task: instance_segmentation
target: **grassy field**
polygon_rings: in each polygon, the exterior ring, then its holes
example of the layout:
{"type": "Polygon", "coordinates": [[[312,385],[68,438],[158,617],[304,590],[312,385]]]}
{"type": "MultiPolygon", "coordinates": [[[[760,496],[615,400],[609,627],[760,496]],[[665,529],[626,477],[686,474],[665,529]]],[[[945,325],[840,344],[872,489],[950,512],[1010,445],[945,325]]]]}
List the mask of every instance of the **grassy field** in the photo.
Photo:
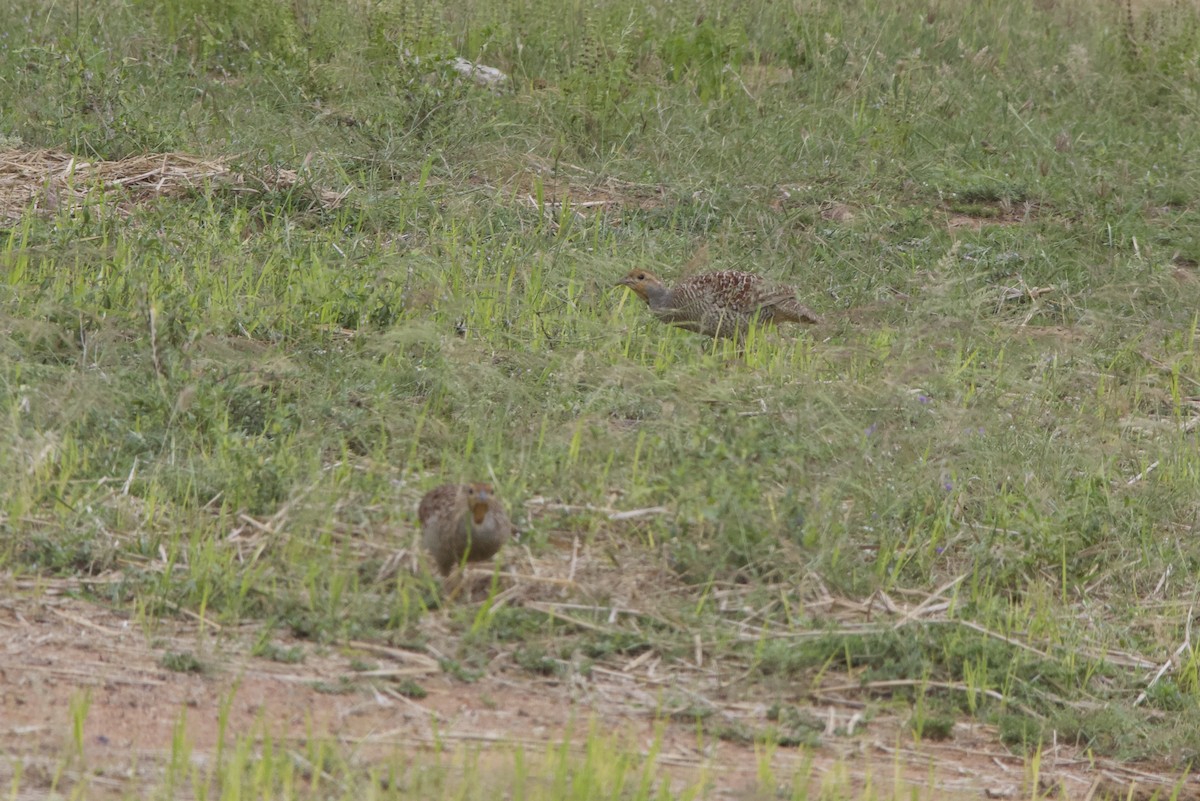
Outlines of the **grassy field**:
{"type": "MultiPolygon", "coordinates": [[[[18,0],[0,39],[0,147],[13,161],[49,147],[94,163],[171,152],[227,164],[240,179],[201,181],[187,191],[134,195],[107,183],[38,190],[0,215],[0,584],[77,578],[80,597],[120,610],[151,634],[164,620],[191,617],[298,637],[317,650],[357,641],[422,650],[433,617],[453,638],[442,668],[469,683],[503,650],[528,674],[585,681],[594,666],[645,655],[719,665],[732,697],[777,698],[776,714],[756,725],[710,733],[784,747],[821,740],[787,711],[826,685],[863,704],[864,716],[901,712],[914,739],[951,737],[955,720],[987,723],[1006,747],[1034,755],[1050,741],[1180,774],[1200,756],[1200,643],[1190,642],[1199,568],[1200,260],[1200,12],[1190,2],[807,2],[692,0],[555,4],[530,0],[433,2],[18,0]],[[660,325],[616,280],[634,265],[674,278],[705,269],[746,269],[795,285],[823,324],[758,333],[744,352],[660,325]],[[446,602],[438,583],[393,554],[415,552],[415,500],[442,480],[491,480],[523,533],[487,599],[446,602]],[[503,70],[509,82],[492,91],[460,78],[446,62],[456,55],[503,70]],[[532,595],[581,607],[556,614],[532,595]]],[[[663,715],[707,725],[706,705],[686,693],[663,699],[663,715]]],[[[325,798],[326,789],[283,783],[280,794],[325,798]]],[[[621,798],[667,797],[630,779],[621,798]]],[[[579,780],[569,798],[617,797],[579,780]]]]}

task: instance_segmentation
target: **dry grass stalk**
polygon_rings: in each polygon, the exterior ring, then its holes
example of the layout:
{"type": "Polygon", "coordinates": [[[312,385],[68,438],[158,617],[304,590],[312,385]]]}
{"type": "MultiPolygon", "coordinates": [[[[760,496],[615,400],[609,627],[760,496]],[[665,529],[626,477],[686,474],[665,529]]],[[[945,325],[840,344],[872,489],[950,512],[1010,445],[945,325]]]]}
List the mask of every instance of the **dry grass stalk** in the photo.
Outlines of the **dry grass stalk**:
{"type": "Polygon", "coordinates": [[[220,183],[236,191],[254,194],[291,189],[301,184],[326,209],[337,208],[351,190],[350,186],[339,192],[308,185],[308,179],[293,170],[266,168],[259,174],[251,175],[231,169],[225,160],[207,159],[180,153],[149,154],[115,161],[89,161],[60,150],[14,150],[0,151],[0,218],[18,219],[30,210],[53,214],[65,210],[73,210],[98,202],[111,203],[121,214],[129,214],[135,205],[162,195],[178,195],[201,188],[208,183],[220,183]],[[115,203],[106,193],[116,194],[115,203]]]}

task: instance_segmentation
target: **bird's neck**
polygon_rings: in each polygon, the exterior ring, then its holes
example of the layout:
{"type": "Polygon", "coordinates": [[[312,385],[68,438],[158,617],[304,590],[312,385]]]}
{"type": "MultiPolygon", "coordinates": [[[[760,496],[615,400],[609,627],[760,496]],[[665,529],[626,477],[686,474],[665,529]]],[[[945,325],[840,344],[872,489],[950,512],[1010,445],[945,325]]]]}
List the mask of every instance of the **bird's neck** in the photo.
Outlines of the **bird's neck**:
{"type": "Polygon", "coordinates": [[[651,308],[659,308],[669,304],[670,290],[662,284],[648,284],[644,287],[646,300],[651,308]]]}

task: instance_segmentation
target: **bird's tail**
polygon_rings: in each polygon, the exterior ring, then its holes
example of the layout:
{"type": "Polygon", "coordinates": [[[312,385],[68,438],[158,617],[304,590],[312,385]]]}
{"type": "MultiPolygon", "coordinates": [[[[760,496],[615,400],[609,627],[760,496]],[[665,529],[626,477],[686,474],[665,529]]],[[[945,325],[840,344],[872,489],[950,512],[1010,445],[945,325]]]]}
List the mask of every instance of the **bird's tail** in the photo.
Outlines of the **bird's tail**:
{"type": "Polygon", "coordinates": [[[820,317],[798,301],[793,295],[782,293],[780,297],[774,299],[771,305],[774,313],[774,318],[778,321],[784,321],[811,324],[816,324],[820,322],[820,317]]]}

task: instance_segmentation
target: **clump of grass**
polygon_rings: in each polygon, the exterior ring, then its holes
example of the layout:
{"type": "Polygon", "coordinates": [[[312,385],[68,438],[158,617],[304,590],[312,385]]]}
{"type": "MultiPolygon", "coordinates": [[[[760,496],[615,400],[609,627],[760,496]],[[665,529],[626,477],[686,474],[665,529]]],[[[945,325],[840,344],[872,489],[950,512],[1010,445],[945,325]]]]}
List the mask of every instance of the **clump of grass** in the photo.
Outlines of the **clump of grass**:
{"type": "Polygon", "coordinates": [[[424,698],[428,695],[427,691],[416,682],[410,679],[406,679],[398,683],[394,688],[396,692],[405,697],[410,699],[419,700],[424,698]]]}
{"type": "Polygon", "coordinates": [[[526,648],[519,648],[514,653],[514,659],[521,668],[532,673],[547,676],[562,676],[566,671],[566,666],[563,661],[549,656],[539,647],[534,646],[526,648]]]}
{"type": "Polygon", "coordinates": [[[160,659],[160,663],[165,669],[177,672],[190,673],[204,673],[210,668],[192,652],[180,652],[166,651],[160,659]]]}
{"type": "Polygon", "coordinates": [[[775,703],[768,711],[766,717],[777,725],[773,737],[775,743],[781,747],[816,746],[820,743],[820,736],[826,731],[826,723],[815,717],[811,712],[790,705],[775,703]]]}
{"type": "Polygon", "coordinates": [[[264,642],[254,648],[252,652],[255,656],[260,656],[276,662],[287,664],[298,664],[303,662],[305,658],[304,650],[299,646],[284,647],[276,643],[264,642]]]}

